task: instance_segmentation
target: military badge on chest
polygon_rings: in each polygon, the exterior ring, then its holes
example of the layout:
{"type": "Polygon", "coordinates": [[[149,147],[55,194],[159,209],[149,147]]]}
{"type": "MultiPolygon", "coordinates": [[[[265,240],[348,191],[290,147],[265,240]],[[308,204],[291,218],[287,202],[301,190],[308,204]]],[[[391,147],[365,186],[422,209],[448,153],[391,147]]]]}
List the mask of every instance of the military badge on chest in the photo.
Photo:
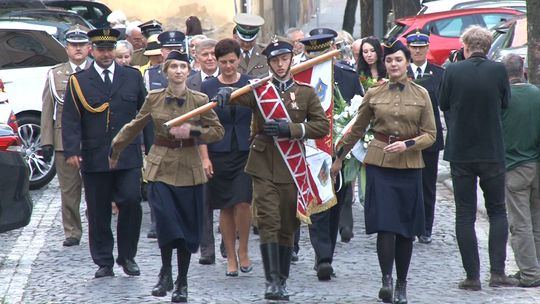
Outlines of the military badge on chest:
{"type": "Polygon", "coordinates": [[[292,109],[296,110],[299,109],[298,105],[296,101],[296,97],[294,92],[290,92],[291,108],[292,109]]]}

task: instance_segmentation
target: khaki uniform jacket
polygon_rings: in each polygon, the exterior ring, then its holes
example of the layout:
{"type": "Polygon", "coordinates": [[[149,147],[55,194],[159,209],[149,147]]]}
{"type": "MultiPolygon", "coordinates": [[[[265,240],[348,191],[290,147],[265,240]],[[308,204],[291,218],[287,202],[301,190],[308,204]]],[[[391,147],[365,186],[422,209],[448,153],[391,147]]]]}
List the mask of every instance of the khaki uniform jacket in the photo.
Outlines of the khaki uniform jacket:
{"type": "MultiPolygon", "coordinates": [[[[201,93],[187,89],[183,96],[174,96],[171,90],[164,88],[150,91],[141,109],[134,120],[124,126],[112,141],[112,151],[111,158],[118,159],[121,152],[130,142],[140,134],[146,124],[153,120],[154,126],[154,136],[175,140],[163,124],[167,121],[208,103],[208,97],[201,93]],[[165,102],[166,97],[177,97],[185,99],[184,105],[180,106],[174,102],[169,103],[165,102]]],[[[181,148],[170,148],[153,144],[146,159],[146,166],[143,177],[148,181],[159,181],[174,186],[191,186],[205,183],[207,179],[202,166],[198,145],[181,148]]],[[[191,119],[192,129],[198,129],[201,133],[197,140],[208,143],[220,140],[224,134],[224,129],[214,111],[210,110],[191,119]]]]}
{"type": "Polygon", "coordinates": [[[436,135],[436,130],[432,106],[428,92],[421,86],[405,78],[399,81],[405,86],[401,92],[399,88],[390,89],[390,81],[379,86],[370,88],[367,92],[359,109],[357,120],[353,126],[351,132],[344,137],[343,156],[348,153],[359,139],[363,137],[367,127],[371,123],[372,130],[387,136],[392,135],[398,137],[397,140],[414,139],[415,144],[400,153],[384,153],[383,149],[388,143],[374,139],[369,143],[364,162],[376,166],[401,169],[410,168],[420,168],[424,167],[421,151],[434,143],[436,135]]]}
{"type": "Polygon", "coordinates": [[[148,63],[149,62],[149,58],[143,54],[145,50],[146,49],[142,48],[137,50],[136,50],[133,52],[131,60],[130,65],[135,66],[142,66],[148,63]]]}
{"type": "MultiPolygon", "coordinates": [[[[292,183],[294,182],[288,169],[279,151],[276,147],[274,142],[267,137],[257,136],[263,129],[264,119],[258,107],[256,99],[253,92],[250,92],[234,99],[229,102],[232,104],[239,104],[253,108],[252,131],[252,136],[254,138],[250,146],[250,151],[245,170],[248,174],[269,180],[275,183],[292,183]]],[[[306,84],[294,83],[290,89],[284,92],[279,92],[282,100],[284,103],[291,120],[289,124],[292,139],[315,139],[324,137],[330,130],[330,124],[321,105],[320,101],[312,87],[306,84]],[[292,106],[291,93],[294,93],[296,106],[292,106]],[[304,126],[305,134],[303,131],[302,125],[304,126]]]]}
{"type": "MultiPolygon", "coordinates": [[[[63,151],[62,134],[62,118],[64,97],[69,77],[75,71],[73,71],[69,62],[64,62],[53,67],[49,70],[42,96],[41,130],[41,145],[54,145],[56,151],[63,151]],[[56,92],[56,97],[52,91],[51,80],[56,92]]],[[[89,67],[93,61],[87,60],[85,64],[85,69],[89,67]]]]}
{"type": "Polygon", "coordinates": [[[251,51],[251,55],[248,65],[244,62],[243,52],[240,57],[240,62],[238,68],[238,73],[249,75],[258,78],[263,78],[269,75],[269,69],[266,56],[262,55],[262,49],[259,45],[255,45],[252,52],[251,51]]]}

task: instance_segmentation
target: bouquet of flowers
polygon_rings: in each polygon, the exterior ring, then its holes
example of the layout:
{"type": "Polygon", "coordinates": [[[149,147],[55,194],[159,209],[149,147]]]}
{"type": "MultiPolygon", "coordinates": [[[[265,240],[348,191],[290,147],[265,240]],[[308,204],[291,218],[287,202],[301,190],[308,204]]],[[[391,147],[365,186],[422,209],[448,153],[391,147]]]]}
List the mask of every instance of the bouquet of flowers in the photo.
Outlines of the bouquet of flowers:
{"type": "Polygon", "coordinates": [[[380,84],[380,83],[385,81],[384,79],[378,80],[377,78],[369,77],[363,72],[360,72],[359,76],[359,80],[365,92],[371,87],[376,84],[380,84]]]}

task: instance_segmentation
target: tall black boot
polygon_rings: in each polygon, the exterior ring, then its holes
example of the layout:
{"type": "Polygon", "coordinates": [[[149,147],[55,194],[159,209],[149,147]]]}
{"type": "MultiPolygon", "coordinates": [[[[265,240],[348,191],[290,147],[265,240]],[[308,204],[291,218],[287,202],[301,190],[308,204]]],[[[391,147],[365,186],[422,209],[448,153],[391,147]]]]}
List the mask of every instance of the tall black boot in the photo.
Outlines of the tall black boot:
{"type": "MultiPolygon", "coordinates": [[[[382,280],[382,286],[380,290],[379,291],[379,298],[385,303],[392,303],[393,291],[393,279],[391,275],[383,275],[382,280]]],[[[396,289],[397,291],[397,286],[396,289]]]]}
{"type": "Polygon", "coordinates": [[[280,289],[280,275],[279,254],[278,243],[267,243],[265,244],[261,244],[260,246],[266,280],[265,299],[270,300],[280,300],[281,296],[280,289]]]}
{"type": "Polygon", "coordinates": [[[187,274],[189,269],[191,254],[189,251],[182,246],[182,247],[177,248],[178,275],[175,285],[174,292],[173,290],[171,301],[174,303],[183,302],[187,302],[188,293],[187,274]]]}
{"type": "Polygon", "coordinates": [[[396,285],[394,299],[394,304],[407,304],[406,288],[407,282],[408,281],[404,280],[403,281],[398,279],[397,281],[396,279],[396,285]]]}
{"type": "Polygon", "coordinates": [[[289,301],[289,296],[288,292],[286,288],[286,282],[289,276],[292,253],[292,249],[293,248],[279,245],[279,249],[280,271],[280,280],[281,278],[280,293],[281,295],[280,300],[289,301]]]}
{"type": "Polygon", "coordinates": [[[152,295],[158,297],[163,297],[166,295],[167,291],[171,291],[173,288],[172,274],[171,267],[169,266],[163,266],[160,271],[158,279],[158,282],[154,287],[152,291],[152,295]]]}

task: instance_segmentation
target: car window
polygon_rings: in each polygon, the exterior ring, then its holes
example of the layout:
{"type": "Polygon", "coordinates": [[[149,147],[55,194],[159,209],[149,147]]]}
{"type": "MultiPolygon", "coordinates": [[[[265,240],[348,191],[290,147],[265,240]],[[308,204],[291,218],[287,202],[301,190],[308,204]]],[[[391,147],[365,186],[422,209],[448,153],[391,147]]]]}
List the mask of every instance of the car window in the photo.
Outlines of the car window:
{"type": "Polygon", "coordinates": [[[487,14],[482,14],[481,16],[485,26],[489,29],[492,28],[497,25],[503,21],[505,21],[512,17],[511,16],[511,15],[500,13],[491,13],[487,14]]]}
{"type": "Polygon", "coordinates": [[[401,23],[397,23],[395,26],[390,29],[384,37],[387,38],[394,37],[398,37],[405,32],[408,27],[407,25],[401,23]]]}
{"type": "Polygon", "coordinates": [[[453,37],[455,38],[460,37],[461,33],[469,26],[475,23],[473,16],[469,15],[461,16],[443,19],[434,21],[427,24],[424,28],[430,32],[440,36],[447,37],[453,37]]]}
{"type": "Polygon", "coordinates": [[[0,56],[0,69],[20,68],[31,67],[50,66],[58,63],[57,59],[53,58],[48,49],[32,36],[22,33],[4,32],[0,34],[0,52],[3,56],[0,56]]]}

